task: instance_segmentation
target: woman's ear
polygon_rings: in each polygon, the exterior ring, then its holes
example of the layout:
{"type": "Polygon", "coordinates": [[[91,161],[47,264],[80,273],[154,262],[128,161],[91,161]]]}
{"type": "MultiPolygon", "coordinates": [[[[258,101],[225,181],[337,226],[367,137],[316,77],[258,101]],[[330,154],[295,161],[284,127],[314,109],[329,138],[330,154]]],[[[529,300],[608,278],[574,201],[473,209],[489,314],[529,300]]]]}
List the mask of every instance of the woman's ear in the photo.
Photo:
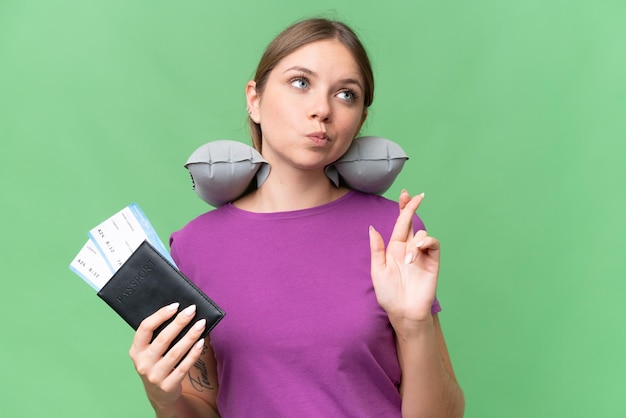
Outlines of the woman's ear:
{"type": "Polygon", "coordinates": [[[255,123],[260,124],[260,116],[259,107],[260,97],[257,91],[255,81],[249,81],[246,86],[246,94],[247,110],[250,117],[255,123]]]}

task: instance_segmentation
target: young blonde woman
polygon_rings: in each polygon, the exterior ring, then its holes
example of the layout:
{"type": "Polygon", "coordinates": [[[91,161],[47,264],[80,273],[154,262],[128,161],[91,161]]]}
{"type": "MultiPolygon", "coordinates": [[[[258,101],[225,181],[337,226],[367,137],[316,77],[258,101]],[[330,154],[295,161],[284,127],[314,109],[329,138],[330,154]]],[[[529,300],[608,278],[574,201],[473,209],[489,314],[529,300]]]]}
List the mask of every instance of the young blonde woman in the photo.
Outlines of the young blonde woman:
{"type": "Polygon", "coordinates": [[[228,314],[205,340],[197,340],[206,325],[201,319],[172,350],[165,352],[173,339],[193,317],[195,307],[165,307],[146,319],[135,334],[130,353],[157,417],[462,417],[465,399],[456,381],[438,317],[439,304],[435,296],[439,266],[439,241],[428,235],[415,213],[424,195],[411,196],[404,190],[396,202],[331,184],[323,169],[343,155],[359,133],[373,99],[374,85],[370,64],[363,46],[350,28],[340,22],[314,18],[294,24],[276,37],[265,51],[253,80],[246,85],[246,98],[254,145],[272,169],[262,186],[232,202],[201,215],[171,236],[171,252],[181,271],[209,294],[228,314]],[[151,342],[154,329],[176,314],[175,320],[151,342]]]}

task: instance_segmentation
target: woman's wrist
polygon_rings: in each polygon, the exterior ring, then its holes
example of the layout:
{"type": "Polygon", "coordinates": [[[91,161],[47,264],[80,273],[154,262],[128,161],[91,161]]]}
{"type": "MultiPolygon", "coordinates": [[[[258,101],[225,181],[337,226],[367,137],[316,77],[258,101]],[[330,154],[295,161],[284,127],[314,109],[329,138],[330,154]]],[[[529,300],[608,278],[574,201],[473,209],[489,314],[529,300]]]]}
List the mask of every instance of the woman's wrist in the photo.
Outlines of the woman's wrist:
{"type": "Polygon", "coordinates": [[[389,317],[390,322],[399,340],[405,341],[428,334],[432,334],[434,330],[432,315],[429,315],[423,319],[417,319],[402,317],[389,317]]]}

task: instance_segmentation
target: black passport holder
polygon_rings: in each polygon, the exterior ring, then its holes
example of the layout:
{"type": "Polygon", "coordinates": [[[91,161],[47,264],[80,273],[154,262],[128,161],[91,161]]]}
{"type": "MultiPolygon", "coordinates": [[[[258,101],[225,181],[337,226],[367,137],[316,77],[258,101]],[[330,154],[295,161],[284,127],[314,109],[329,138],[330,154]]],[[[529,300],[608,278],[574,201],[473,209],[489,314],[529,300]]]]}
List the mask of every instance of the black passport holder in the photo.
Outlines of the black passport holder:
{"type": "MultiPolygon", "coordinates": [[[[224,311],[217,305],[165,258],[148,242],[144,241],[97,294],[102,299],[124,319],[135,331],[144,319],[163,307],[175,302],[180,303],[179,309],[183,309],[192,304],[196,304],[196,316],[173,341],[172,346],[199,320],[203,318],[207,321],[202,337],[206,336],[225,315],[224,311]]],[[[153,338],[174,319],[175,316],[156,329],[153,338]]]]}

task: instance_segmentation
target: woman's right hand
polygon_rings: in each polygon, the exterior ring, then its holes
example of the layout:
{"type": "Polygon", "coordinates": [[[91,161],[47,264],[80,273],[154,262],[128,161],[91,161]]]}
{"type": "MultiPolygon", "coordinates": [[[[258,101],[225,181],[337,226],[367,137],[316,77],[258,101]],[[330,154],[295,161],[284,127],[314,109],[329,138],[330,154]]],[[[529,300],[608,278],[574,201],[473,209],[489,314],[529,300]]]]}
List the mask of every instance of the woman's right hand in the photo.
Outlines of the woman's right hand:
{"type": "Polygon", "coordinates": [[[195,305],[190,306],[180,312],[173,321],[158,334],[156,338],[151,342],[155,330],[166,321],[174,316],[180,304],[174,303],[159,310],[142,321],[135,334],[129,353],[137,371],[143,382],[147,395],[155,410],[166,410],[173,407],[181,396],[183,380],[202,353],[204,345],[204,339],[198,339],[206,326],[206,321],[201,319],[167,352],[168,347],[195,315],[195,305]]]}

